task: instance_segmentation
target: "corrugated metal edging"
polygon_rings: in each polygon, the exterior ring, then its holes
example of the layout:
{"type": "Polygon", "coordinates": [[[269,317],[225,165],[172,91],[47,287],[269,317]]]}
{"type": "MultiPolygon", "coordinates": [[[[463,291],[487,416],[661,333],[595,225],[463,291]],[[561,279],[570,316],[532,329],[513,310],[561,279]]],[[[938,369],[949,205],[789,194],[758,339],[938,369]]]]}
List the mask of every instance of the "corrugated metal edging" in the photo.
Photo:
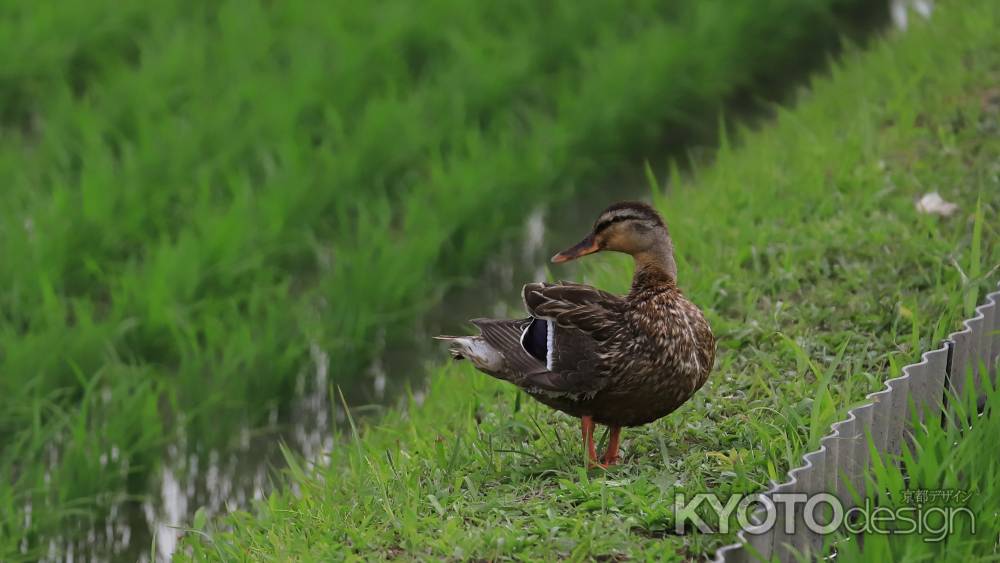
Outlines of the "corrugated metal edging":
{"type": "MultiPolygon", "coordinates": [[[[886,381],[883,389],[866,396],[868,402],[847,412],[847,418],[831,425],[831,433],[820,440],[820,448],[803,456],[803,464],[790,470],[784,483],[774,485],[759,495],[770,500],[777,494],[827,492],[837,496],[847,509],[855,505],[854,490],[864,499],[864,473],[870,462],[867,437],[870,433],[874,448],[884,457],[898,455],[904,442],[912,443],[913,438],[911,421],[915,413],[920,423],[939,419],[945,412],[954,417],[954,408],[947,405],[946,388],[960,397],[969,381],[977,389],[976,396],[981,404],[985,399],[983,381],[988,378],[996,387],[1000,346],[1000,290],[986,296],[984,304],[976,308],[974,316],[963,322],[963,329],[951,334],[945,344],[922,355],[920,362],[904,367],[901,376],[886,381]]],[[[796,553],[818,557],[823,546],[823,538],[803,525],[803,503],[794,503],[791,517],[795,520],[794,533],[787,533],[785,527],[785,510],[778,510],[775,524],[765,533],[749,534],[746,529],[737,533],[740,542],[721,547],[716,553],[715,562],[742,562],[776,558],[782,561],[796,561],[796,553]]]]}

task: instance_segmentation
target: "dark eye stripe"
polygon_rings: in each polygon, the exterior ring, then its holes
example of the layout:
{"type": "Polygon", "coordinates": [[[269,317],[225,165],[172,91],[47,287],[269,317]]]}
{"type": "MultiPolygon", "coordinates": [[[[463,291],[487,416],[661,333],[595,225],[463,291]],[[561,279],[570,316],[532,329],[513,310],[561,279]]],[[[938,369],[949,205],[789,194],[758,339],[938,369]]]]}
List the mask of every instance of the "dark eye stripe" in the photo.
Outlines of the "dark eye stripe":
{"type": "Polygon", "coordinates": [[[611,219],[605,220],[601,222],[595,227],[594,232],[595,234],[600,232],[607,228],[612,224],[623,221],[628,220],[642,220],[646,218],[634,215],[620,215],[611,219]]]}

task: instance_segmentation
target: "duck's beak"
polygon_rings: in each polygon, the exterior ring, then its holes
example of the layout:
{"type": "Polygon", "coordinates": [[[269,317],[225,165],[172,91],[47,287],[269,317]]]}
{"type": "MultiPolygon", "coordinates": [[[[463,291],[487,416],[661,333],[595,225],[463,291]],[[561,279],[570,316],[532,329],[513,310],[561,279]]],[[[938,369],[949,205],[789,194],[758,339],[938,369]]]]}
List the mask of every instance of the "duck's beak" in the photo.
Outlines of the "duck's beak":
{"type": "Polygon", "coordinates": [[[594,253],[600,250],[593,234],[590,234],[583,240],[574,246],[559,253],[552,257],[551,261],[554,263],[561,263],[594,253]]]}

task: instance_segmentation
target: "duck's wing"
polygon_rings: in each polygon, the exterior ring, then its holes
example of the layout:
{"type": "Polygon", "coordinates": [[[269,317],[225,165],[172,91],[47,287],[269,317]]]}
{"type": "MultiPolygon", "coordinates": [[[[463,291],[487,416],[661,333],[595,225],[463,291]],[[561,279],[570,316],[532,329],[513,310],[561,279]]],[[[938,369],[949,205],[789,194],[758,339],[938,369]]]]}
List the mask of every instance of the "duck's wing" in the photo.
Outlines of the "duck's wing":
{"type": "Polygon", "coordinates": [[[533,317],[551,319],[560,327],[582,332],[596,341],[605,341],[613,335],[622,318],[626,300],[619,296],[587,285],[562,281],[557,283],[531,283],[524,286],[523,295],[525,306],[533,317]]]}
{"type": "Polygon", "coordinates": [[[604,387],[608,373],[599,353],[604,343],[611,338],[620,324],[626,302],[619,296],[586,285],[565,282],[555,283],[529,283],[524,287],[523,296],[526,307],[534,319],[522,342],[531,356],[545,359],[546,372],[533,374],[529,379],[532,385],[547,391],[572,394],[591,393],[604,387]],[[544,331],[544,339],[531,336],[544,331]]]}

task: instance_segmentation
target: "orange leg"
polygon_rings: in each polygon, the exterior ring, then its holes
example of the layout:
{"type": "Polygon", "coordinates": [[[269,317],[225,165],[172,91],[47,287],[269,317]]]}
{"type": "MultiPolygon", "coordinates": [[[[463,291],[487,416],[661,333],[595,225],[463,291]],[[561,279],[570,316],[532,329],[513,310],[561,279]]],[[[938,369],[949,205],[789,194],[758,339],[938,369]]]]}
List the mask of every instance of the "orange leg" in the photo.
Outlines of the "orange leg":
{"type": "Polygon", "coordinates": [[[596,448],[594,438],[595,423],[593,421],[591,416],[583,416],[581,419],[581,426],[582,436],[587,448],[588,462],[588,466],[603,466],[598,461],[596,452],[596,448]]]}
{"type": "Polygon", "coordinates": [[[610,426],[610,435],[607,448],[603,458],[603,463],[606,465],[613,465],[617,463],[619,459],[618,452],[620,440],[621,426],[610,426]]]}

